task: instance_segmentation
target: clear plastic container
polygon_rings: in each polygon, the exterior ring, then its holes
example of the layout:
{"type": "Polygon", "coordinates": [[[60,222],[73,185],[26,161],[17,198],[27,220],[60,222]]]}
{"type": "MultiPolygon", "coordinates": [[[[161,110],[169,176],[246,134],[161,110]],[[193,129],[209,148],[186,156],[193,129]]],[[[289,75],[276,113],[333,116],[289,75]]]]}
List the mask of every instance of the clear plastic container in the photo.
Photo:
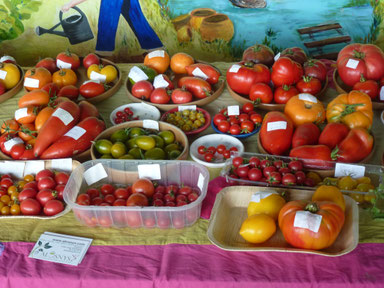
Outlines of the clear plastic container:
{"type": "MultiPolygon", "coordinates": [[[[165,229],[170,228],[181,228],[189,226],[195,223],[200,216],[202,203],[206,195],[209,178],[209,174],[207,170],[203,165],[190,161],[167,161],[119,160],[99,159],[85,162],[75,169],[71,175],[64,191],[64,201],[72,208],[76,218],[82,223],[90,227],[96,226],[111,227],[152,228],[156,227],[165,229]],[[135,180],[139,179],[139,165],[152,165],[150,164],[159,165],[161,178],[157,182],[162,185],[181,184],[187,185],[199,191],[199,196],[197,200],[184,206],[176,207],[159,207],[149,206],[145,207],[133,206],[84,206],[76,204],[77,195],[85,192],[85,190],[91,187],[97,187],[106,183],[112,184],[117,186],[132,184],[135,180]],[[104,178],[88,185],[89,180],[88,176],[84,177],[84,172],[91,168],[98,170],[90,176],[95,179],[99,178],[96,174],[105,171],[104,178]]],[[[146,171],[151,170],[151,168],[144,170],[146,171]]]]}

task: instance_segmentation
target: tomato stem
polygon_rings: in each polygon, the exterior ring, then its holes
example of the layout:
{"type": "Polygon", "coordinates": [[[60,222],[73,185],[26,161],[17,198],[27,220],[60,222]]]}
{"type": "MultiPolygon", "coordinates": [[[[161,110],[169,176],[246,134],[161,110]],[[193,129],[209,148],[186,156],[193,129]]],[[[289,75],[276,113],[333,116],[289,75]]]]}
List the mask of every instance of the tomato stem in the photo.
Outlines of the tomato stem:
{"type": "Polygon", "coordinates": [[[312,202],[308,204],[307,204],[304,210],[312,213],[315,213],[319,211],[319,208],[317,204],[313,202],[312,202]]]}

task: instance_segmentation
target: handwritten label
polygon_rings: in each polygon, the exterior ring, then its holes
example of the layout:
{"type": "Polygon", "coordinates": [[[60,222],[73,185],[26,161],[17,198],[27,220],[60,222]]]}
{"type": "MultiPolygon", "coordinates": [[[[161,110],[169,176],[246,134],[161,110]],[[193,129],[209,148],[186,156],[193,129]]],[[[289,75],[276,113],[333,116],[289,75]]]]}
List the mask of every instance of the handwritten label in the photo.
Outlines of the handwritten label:
{"type": "Polygon", "coordinates": [[[0,79],[4,80],[6,77],[7,73],[8,72],[4,70],[0,70],[0,79]]]}
{"type": "Polygon", "coordinates": [[[147,75],[139,68],[139,67],[136,66],[132,67],[129,73],[128,77],[132,79],[134,82],[138,82],[140,81],[149,79],[147,75]]]}
{"type": "Polygon", "coordinates": [[[88,81],[84,81],[82,85],[84,85],[88,83],[96,83],[100,84],[100,81],[98,80],[86,80],[88,81]]]}
{"type": "Polygon", "coordinates": [[[336,163],[335,168],[335,172],[334,177],[337,177],[350,176],[353,178],[359,178],[364,177],[365,173],[365,166],[359,165],[348,164],[340,163],[336,163]]]}
{"type": "Polygon", "coordinates": [[[73,116],[68,112],[65,110],[61,108],[57,108],[53,114],[51,115],[58,118],[67,126],[70,122],[74,120],[73,116]]]}
{"type": "Polygon", "coordinates": [[[155,50],[157,51],[153,51],[149,53],[148,54],[148,58],[150,59],[156,57],[160,57],[164,58],[165,56],[165,51],[163,50],[155,50]]]}
{"type": "Polygon", "coordinates": [[[86,130],[84,128],[77,126],[75,126],[67,132],[64,136],[67,136],[73,138],[75,140],[77,140],[86,133],[86,130]]]}
{"type": "Polygon", "coordinates": [[[18,120],[24,117],[28,116],[28,108],[21,108],[16,110],[14,115],[16,120],[18,120]]]}
{"type": "Polygon", "coordinates": [[[192,72],[192,76],[193,75],[197,77],[199,77],[205,80],[207,80],[209,78],[200,68],[196,67],[192,72]]]}
{"type": "Polygon", "coordinates": [[[155,89],[158,88],[165,88],[169,86],[170,84],[165,80],[163,75],[161,74],[157,75],[154,79],[153,86],[155,89]]]}
{"type": "Polygon", "coordinates": [[[34,79],[32,78],[26,77],[24,81],[24,86],[26,87],[35,88],[39,88],[39,81],[38,79],[34,79]]]}
{"type": "Polygon", "coordinates": [[[101,82],[101,83],[105,83],[106,81],[106,75],[104,75],[94,71],[92,71],[90,75],[90,79],[93,80],[97,80],[101,82]]]}
{"type": "Polygon", "coordinates": [[[196,105],[187,105],[183,106],[178,106],[178,111],[181,111],[179,112],[186,110],[194,110],[192,111],[196,110],[197,106],[196,108],[196,105]]]}
{"type": "Polygon", "coordinates": [[[21,178],[25,175],[23,175],[25,165],[25,161],[3,161],[5,162],[0,162],[0,173],[3,174],[9,174],[17,178],[21,178]]]}
{"type": "Polygon", "coordinates": [[[241,67],[240,65],[236,64],[235,64],[230,67],[229,72],[236,73],[238,72],[241,67]]]}
{"type": "Polygon", "coordinates": [[[274,121],[276,122],[271,122],[267,123],[267,131],[282,130],[286,130],[287,126],[287,122],[285,121],[274,121]]]}
{"type": "Polygon", "coordinates": [[[56,170],[71,172],[73,167],[73,162],[72,158],[63,158],[61,159],[52,159],[51,162],[51,169],[56,170]]]}
{"type": "Polygon", "coordinates": [[[161,174],[160,165],[158,164],[143,164],[137,166],[138,170],[139,178],[147,178],[151,180],[157,180],[161,179],[161,174]]]}
{"type": "Polygon", "coordinates": [[[72,65],[73,64],[69,63],[63,61],[59,59],[57,59],[56,64],[57,67],[61,69],[71,69],[72,65]]]}
{"type": "Polygon", "coordinates": [[[299,95],[299,99],[305,101],[311,102],[313,103],[317,103],[317,98],[314,96],[310,94],[306,93],[302,93],[300,94],[299,95]]]}
{"type": "Polygon", "coordinates": [[[88,185],[89,186],[99,181],[100,180],[108,177],[108,175],[103,166],[101,163],[99,163],[94,166],[90,168],[84,172],[83,176],[88,185]]]}
{"type": "Polygon", "coordinates": [[[17,137],[16,137],[14,138],[13,138],[5,142],[4,143],[4,147],[7,152],[10,152],[13,146],[19,144],[24,143],[24,142],[21,138],[17,137]]]}
{"type": "Polygon", "coordinates": [[[347,63],[346,62],[346,67],[353,69],[356,69],[359,63],[359,61],[354,59],[349,59],[347,63]]]}
{"type": "Polygon", "coordinates": [[[280,57],[281,53],[280,52],[274,56],[274,61],[277,61],[280,57]]]}
{"type": "Polygon", "coordinates": [[[322,220],[322,216],[317,214],[314,214],[308,211],[297,211],[295,215],[294,222],[294,227],[308,229],[316,233],[319,231],[320,225],[322,220]]]}
{"type": "Polygon", "coordinates": [[[8,61],[16,63],[16,62],[15,58],[11,56],[5,55],[6,56],[2,56],[0,59],[0,62],[3,62],[8,61]]]}
{"type": "Polygon", "coordinates": [[[251,201],[249,202],[254,202],[258,203],[262,200],[268,197],[273,194],[278,194],[274,191],[258,191],[260,192],[255,192],[251,197],[251,201]]]}
{"type": "Polygon", "coordinates": [[[380,89],[380,100],[383,101],[384,101],[384,87],[383,85],[380,89]]]}
{"type": "Polygon", "coordinates": [[[200,172],[197,184],[197,187],[201,190],[199,191],[203,191],[205,179],[205,178],[200,172]]]}
{"type": "Polygon", "coordinates": [[[45,169],[45,162],[41,160],[32,160],[30,161],[26,161],[25,165],[24,170],[23,176],[30,174],[36,174],[36,173],[45,169]]]}
{"type": "Polygon", "coordinates": [[[238,105],[231,105],[233,106],[228,106],[227,109],[228,116],[236,116],[240,114],[240,109],[238,105]]]}
{"type": "Polygon", "coordinates": [[[148,119],[144,119],[146,120],[143,120],[143,127],[149,129],[159,130],[159,123],[156,121],[148,119]]]}

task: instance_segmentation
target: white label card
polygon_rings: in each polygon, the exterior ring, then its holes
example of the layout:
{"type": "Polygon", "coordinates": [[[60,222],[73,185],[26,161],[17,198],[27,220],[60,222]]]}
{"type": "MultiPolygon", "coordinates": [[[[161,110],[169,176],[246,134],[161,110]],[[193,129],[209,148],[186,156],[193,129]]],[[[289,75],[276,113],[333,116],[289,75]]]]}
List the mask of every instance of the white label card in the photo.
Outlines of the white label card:
{"type": "Polygon", "coordinates": [[[16,62],[15,58],[11,56],[5,55],[6,56],[2,56],[0,59],[0,62],[4,62],[8,60],[9,60],[16,63],[16,62]]]}
{"type": "Polygon", "coordinates": [[[149,129],[159,130],[159,123],[157,121],[148,119],[144,119],[143,122],[143,127],[149,129]]]}
{"type": "Polygon", "coordinates": [[[73,138],[75,140],[77,140],[86,133],[86,130],[84,128],[77,126],[75,126],[67,132],[67,133],[63,135],[66,136],[73,138]]]}
{"type": "Polygon", "coordinates": [[[59,59],[57,59],[56,64],[57,67],[61,69],[71,69],[72,65],[73,64],[69,63],[63,61],[59,59]]]}
{"type": "Polygon", "coordinates": [[[380,89],[380,93],[379,97],[381,101],[384,101],[384,87],[383,85],[380,89]]]}
{"type": "Polygon", "coordinates": [[[23,176],[30,174],[35,175],[40,171],[41,171],[45,169],[45,162],[41,160],[34,160],[30,161],[26,161],[25,163],[25,166],[23,176]]]}
{"type": "Polygon", "coordinates": [[[238,72],[241,67],[241,65],[235,64],[231,66],[229,70],[229,72],[236,73],[238,72]]]}
{"type": "Polygon", "coordinates": [[[100,180],[108,177],[108,175],[103,166],[101,163],[99,163],[94,166],[90,168],[84,172],[83,176],[88,185],[89,186],[99,181],[100,180]]]}
{"type": "Polygon", "coordinates": [[[24,117],[28,116],[28,109],[27,107],[25,108],[21,108],[16,110],[14,116],[16,121],[17,120],[18,120],[24,117]]]}
{"type": "Polygon", "coordinates": [[[3,161],[5,162],[0,162],[0,173],[3,174],[9,174],[17,178],[22,178],[23,176],[24,169],[25,165],[25,161],[3,161]]]}
{"type": "Polygon", "coordinates": [[[346,67],[353,69],[356,69],[359,63],[359,61],[354,59],[349,59],[347,63],[346,62],[346,67]]]}
{"type": "Polygon", "coordinates": [[[157,51],[153,51],[149,53],[148,54],[148,58],[150,59],[156,57],[160,57],[164,58],[165,56],[165,51],[163,50],[155,50],[157,51]]]}
{"type": "Polygon", "coordinates": [[[106,75],[104,75],[94,71],[92,71],[90,75],[90,79],[93,80],[97,80],[101,82],[101,83],[105,83],[106,81],[106,75]]]}
{"type": "Polygon", "coordinates": [[[61,108],[57,108],[53,114],[51,115],[58,118],[67,126],[70,122],[74,120],[73,116],[68,112],[65,110],[61,108]]]}
{"type": "Polygon", "coordinates": [[[335,168],[335,172],[334,177],[337,177],[350,176],[353,178],[357,179],[358,178],[364,177],[365,173],[365,166],[359,165],[348,164],[340,163],[336,163],[335,168]]]}
{"type": "Polygon", "coordinates": [[[64,171],[67,172],[71,172],[73,167],[72,165],[73,163],[72,158],[64,158],[60,159],[52,159],[51,162],[51,169],[56,170],[64,171]]]}
{"type": "Polygon", "coordinates": [[[88,83],[92,83],[91,82],[100,84],[100,81],[98,80],[88,80],[82,83],[84,84],[81,85],[84,85],[88,83]]]}
{"type": "Polygon", "coordinates": [[[197,184],[197,187],[201,190],[199,191],[203,191],[204,184],[205,178],[200,172],[197,184]]]}
{"type": "Polygon", "coordinates": [[[161,179],[161,174],[160,165],[158,164],[143,164],[137,166],[138,170],[139,178],[147,178],[151,180],[157,180],[161,179]]]}
{"type": "Polygon", "coordinates": [[[192,76],[193,75],[197,77],[199,77],[205,80],[207,80],[209,78],[200,68],[196,67],[192,72],[192,76]]]}
{"type": "Polygon", "coordinates": [[[139,68],[139,67],[136,66],[132,67],[129,73],[128,77],[132,79],[134,82],[138,82],[140,81],[149,79],[147,75],[139,68]]]}
{"type": "Polygon", "coordinates": [[[238,105],[231,105],[233,106],[228,106],[227,109],[228,116],[238,116],[240,113],[240,109],[238,105]]]}
{"type": "Polygon", "coordinates": [[[165,80],[163,75],[161,74],[157,75],[154,79],[153,86],[155,88],[165,88],[169,86],[170,84],[165,80]]]}
{"type": "Polygon", "coordinates": [[[280,55],[280,52],[274,56],[274,61],[277,61],[280,57],[281,53],[280,55]]]}
{"type": "Polygon", "coordinates": [[[24,143],[24,142],[21,138],[17,137],[16,137],[14,138],[13,138],[5,142],[4,143],[4,147],[7,152],[11,152],[10,151],[14,145],[24,143]]]}
{"type": "Polygon", "coordinates": [[[6,78],[7,72],[8,71],[0,70],[0,79],[4,80],[6,78]]]}
{"type": "Polygon", "coordinates": [[[282,130],[286,130],[287,126],[287,122],[285,121],[274,121],[276,122],[271,122],[267,123],[267,131],[282,130]]]}
{"type": "Polygon", "coordinates": [[[195,111],[197,107],[195,106],[197,105],[187,105],[185,106],[178,106],[178,111],[181,111],[179,112],[186,110],[191,110],[195,111]]]}
{"type": "Polygon", "coordinates": [[[295,215],[294,222],[294,227],[305,228],[303,229],[308,229],[316,233],[319,231],[320,225],[322,220],[322,216],[317,214],[312,213],[308,211],[297,211],[295,215]]]}
{"type": "Polygon", "coordinates": [[[251,201],[249,202],[254,202],[258,203],[262,200],[268,197],[273,194],[278,194],[274,191],[258,191],[260,192],[255,192],[251,197],[251,201]]]}
{"type": "Polygon", "coordinates": [[[311,102],[313,103],[317,103],[317,98],[314,96],[310,94],[306,93],[302,93],[300,94],[299,95],[299,99],[305,101],[311,102]]]}
{"type": "Polygon", "coordinates": [[[34,79],[32,78],[26,77],[24,81],[24,86],[32,88],[39,88],[39,81],[38,79],[34,79]]]}

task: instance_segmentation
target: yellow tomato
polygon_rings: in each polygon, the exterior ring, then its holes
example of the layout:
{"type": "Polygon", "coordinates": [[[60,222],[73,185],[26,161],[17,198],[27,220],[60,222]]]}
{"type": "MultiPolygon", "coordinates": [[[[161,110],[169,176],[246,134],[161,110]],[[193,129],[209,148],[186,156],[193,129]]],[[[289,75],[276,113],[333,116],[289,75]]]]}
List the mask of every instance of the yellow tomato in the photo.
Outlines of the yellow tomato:
{"type": "Polygon", "coordinates": [[[76,85],[77,81],[77,76],[75,72],[73,70],[69,69],[61,69],[52,74],[52,82],[56,84],[59,88],[61,88],[68,85],[76,85]]]}
{"type": "Polygon", "coordinates": [[[337,185],[339,189],[346,190],[352,190],[357,187],[358,182],[350,176],[344,176],[338,179],[338,183],[337,185]]]}
{"type": "Polygon", "coordinates": [[[267,192],[256,192],[252,197],[251,201],[249,204],[247,209],[248,217],[257,214],[265,214],[270,216],[274,219],[277,220],[280,209],[284,206],[286,202],[285,199],[278,194],[267,192]]]}
{"type": "Polygon", "coordinates": [[[4,79],[1,80],[4,84],[7,90],[11,89],[12,88],[19,82],[20,78],[20,72],[18,68],[15,64],[9,63],[0,63],[0,70],[5,72],[0,72],[0,73],[4,75],[5,73],[4,79]]]}
{"type": "Polygon", "coordinates": [[[311,178],[314,182],[315,186],[319,184],[321,181],[322,183],[322,180],[319,174],[315,172],[311,171],[306,174],[306,178],[311,178]]]}
{"type": "Polygon", "coordinates": [[[312,197],[312,201],[329,201],[333,202],[337,204],[345,211],[345,206],[346,208],[344,196],[338,188],[334,186],[320,185],[316,190],[312,197]]]}
{"type": "Polygon", "coordinates": [[[247,242],[254,243],[262,243],[268,240],[276,231],[276,225],[275,220],[271,217],[267,215],[263,214],[257,214],[249,217],[242,223],[239,233],[247,242]]]}
{"type": "Polygon", "coordinates": [[[100,82],[110,83],[114,81],[117,78],[118,74],[117,69],[112,65],[108,65],[104,66],[102,65],[92,64],[87,70],[87,76],[89,79],[96,80],[100,80],[100,82]],[[105,81],[103,81],[102,76],[100,77],[96,73],[95,77],[92,73],[93,72],[103,75],[104,77],[105,75],[105,81]],[[91,74],[92,74],[92,77],[91,78],[91,74]]]}

